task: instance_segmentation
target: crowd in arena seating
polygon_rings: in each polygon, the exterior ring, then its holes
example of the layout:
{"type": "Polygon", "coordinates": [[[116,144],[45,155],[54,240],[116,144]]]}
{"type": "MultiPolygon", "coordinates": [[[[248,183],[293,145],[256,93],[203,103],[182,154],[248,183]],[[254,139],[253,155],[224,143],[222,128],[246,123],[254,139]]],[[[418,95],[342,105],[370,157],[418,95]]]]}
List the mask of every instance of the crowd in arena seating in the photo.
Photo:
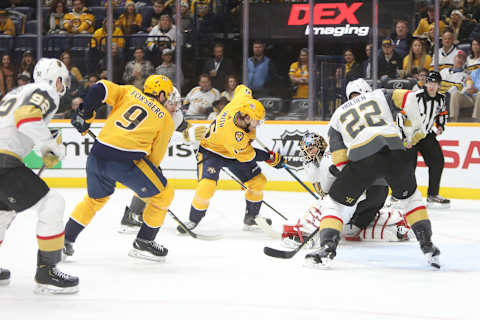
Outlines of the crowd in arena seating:
{"type": "MultiPolygon", "coordinates": [[[[220,1],[224,7],[220,11],[215,0],[182,0],[180,8],[180,26],[176,26],[175,2],[171,0],[113,0],[114,20],[112,53],[113,65],[113,81],[141,88],[149,74],[164,74],[177,82],[177,66],[175,60],[175,50],[178,44],[191,52],[203,54],[205,58],[191,62],[183,56],[179,83],[174,84],[182,89],[186,113],[191,117],[212,118],[232,97],[233,91],[239,80],[242,71],[238,63],[241,52],[226,54],[225,43],[212,41],[214,33],[240,30],[241,0],[220,1]],[[181,29],[181,38],[177,40],[176,27],[181,29]],[[199,43],[208,43],[200,48],[199,43]]],[[[106,43],[107,39],[106,0],[42,0],[44,51],[49,56],[57,57],[64,61],[72,77],[72,86],[67,95],[63,97],[57,117],[67,117],[84,97],[89,86],[99,79],[107,79],[106,43]]],[[[480,0],[442,0],[439,25],[441,40],[438,60],[443,80],[442,92],[447,94],[451,120],[480,121],[480,70],[480,11],[480,0]]],[[[431,1],[418,1],[417,26],[412,26],[405,20],[395,21],[390,35],[381,39],[379,46],[378,67],[378,87],[421,89],[426,73],[434,67],[434,10],[431,1]]],[[[298,106],[301,110],[309,94],[308,49],[298,49],[298,58],[291,62],[288,68],[266,53],[269,44],[256,39],[251,46],[252,55],[248,60],[248,82],[255,94],[267,104],[267,112],[273,112],[280,117],[302,111],[291,107],[298,106]]],[[[35,9],[36,0],[9,0],[8,6],[0,10],[0,97],[15,87],[31,81],[35,58],[37,27],[35,9]]],[[[343,60],[336,65],[331,83],[333,89],[331,110],[344,101],[344,88],[349,81],[361,78],[372,79],[372,43],[367,43],[363,54],[349,47],[343,51],[343,60]]],[[[319,99],[318,110],[322,110],[324,102],[319,99]]]]}

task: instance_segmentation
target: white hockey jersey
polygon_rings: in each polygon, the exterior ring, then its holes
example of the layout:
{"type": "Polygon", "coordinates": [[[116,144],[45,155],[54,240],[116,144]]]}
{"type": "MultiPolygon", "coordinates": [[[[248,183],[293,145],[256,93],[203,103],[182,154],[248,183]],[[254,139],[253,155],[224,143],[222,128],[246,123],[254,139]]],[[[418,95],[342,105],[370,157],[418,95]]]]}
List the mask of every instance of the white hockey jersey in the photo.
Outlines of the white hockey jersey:
{"type": "Polygon", "coordinates": [[[41,145],[53,138],[47,126],[58,108],[60,98],[57,90],[46,83],[32,83],[14,89],[4,96],[0,103],[0,153],[10,155],[22,160],[32,149],[34,145],[41,145]]]}
{"type": "Polygon", "coordinates": [[[407,99],[409,92],[405,90],[400,90],[386,91],[383,89],[379,89],[372,92],[365,93],[350,100],[339,107],[334,113],[329,123],[329,130],[328,130],[330,150],[332,151],[333,162],[338,166],[345,163],[349,160],[356,161],[363,159],[374,154],[387,145],[391,150],[403,149],[403,145],[401,133],[395,122],[393,113],[395,109],[400,110],[407,99]]]}

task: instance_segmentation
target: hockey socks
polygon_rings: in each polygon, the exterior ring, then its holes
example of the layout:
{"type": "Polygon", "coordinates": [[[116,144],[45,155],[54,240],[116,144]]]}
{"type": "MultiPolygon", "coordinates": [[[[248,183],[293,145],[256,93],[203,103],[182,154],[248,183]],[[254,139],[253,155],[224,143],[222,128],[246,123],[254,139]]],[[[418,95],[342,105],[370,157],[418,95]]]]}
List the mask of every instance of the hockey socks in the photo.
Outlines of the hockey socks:
{"type": "Polygon", "coordinates": [[[65,240],[71,243],[75,242],[78,236],[83,230],[85,227],[76,221],[71,218],[70,218],[67,223],[65,227],[65,240]]]}

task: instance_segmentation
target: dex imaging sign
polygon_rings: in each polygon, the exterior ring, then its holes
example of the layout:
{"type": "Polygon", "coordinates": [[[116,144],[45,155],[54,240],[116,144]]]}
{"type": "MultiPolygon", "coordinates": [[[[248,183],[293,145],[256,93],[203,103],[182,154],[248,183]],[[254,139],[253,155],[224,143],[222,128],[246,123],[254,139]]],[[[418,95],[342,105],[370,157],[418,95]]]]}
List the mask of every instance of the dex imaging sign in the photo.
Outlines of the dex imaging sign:
{"type": "MultiPolygon", "coordinates": [[[[360,37],[368,36],[370,28],[369,26],[360,26],[356,13],[364,4],[363,2],[355,2],[350,4],[344,3],[318,3],[314,5],[313,16],[313,31],[315,35],[329,35],[335,37],[341,37],[345,35],[356,35],[360,37]]],[[[309,4],[293,4],[291,7],[288,22],[288,26],[305,26],[305,36],[310,33],[309,23],[310,13],[310,9],[309,4]]]]}

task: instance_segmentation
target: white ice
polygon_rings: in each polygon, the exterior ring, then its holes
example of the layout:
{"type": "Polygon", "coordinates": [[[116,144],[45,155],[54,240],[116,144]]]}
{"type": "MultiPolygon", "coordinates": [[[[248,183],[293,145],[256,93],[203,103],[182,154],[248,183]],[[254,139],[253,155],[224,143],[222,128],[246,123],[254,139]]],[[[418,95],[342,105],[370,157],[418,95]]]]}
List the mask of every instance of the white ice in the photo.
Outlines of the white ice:
{"type": "MultiPolygon", "coordinates": [[[[244,206],[243,193],[239,191],[218,191],[212,200],[209,212],[196,230],[205,233],[222,233],[225,238],[215,241],[204,241],[177,235],[175,222],[169,216],[156,239],[170,250],[165,264],[134,259],[127,256],[134,236],[119,235],[117,231],[124,207],[130,200],[131,192],[120,188],[76,241],[74,259],[60,265],[60,270],[80,276],[80,294],[68,296],[37,296],[32,292],[36,261],[35,215],[28,211],[20,214],[9,229],[4,243],[0,250],[0,266],[8,268],[13,272],[10,286],[0,286],[0,319],[63,319],[268,319],[322,319],[326,320],[347,319],[406,319],[447,320],[480,319],[478,312],[478,288],[480,284],[480,201],[452,200],[452,210],[429,210],[434,232],[433,241],[441,250],[442,270],[436,271],[428,267],[417,243],[341,243],[332,270],[315,270],[302,267],[305,251],[288,260],[273,259],[262,254],[264,245],[280,247],[280,242],[260,233],[241,231],[244,206]]],[[[307,193],[266,192],[265,200],[290,218],[298,217],[310,201],[307,193]]],[[[182,219],[187,219],[193,190],[177,190],[171,209],[182,219]]],[[[66,219],[84,193],[83,189],[58,189],[67,201],[66,219]]],[[[273,219],[275,228],[280,230],[282,219],[264,206],[261,213],[273,219]]]]}

